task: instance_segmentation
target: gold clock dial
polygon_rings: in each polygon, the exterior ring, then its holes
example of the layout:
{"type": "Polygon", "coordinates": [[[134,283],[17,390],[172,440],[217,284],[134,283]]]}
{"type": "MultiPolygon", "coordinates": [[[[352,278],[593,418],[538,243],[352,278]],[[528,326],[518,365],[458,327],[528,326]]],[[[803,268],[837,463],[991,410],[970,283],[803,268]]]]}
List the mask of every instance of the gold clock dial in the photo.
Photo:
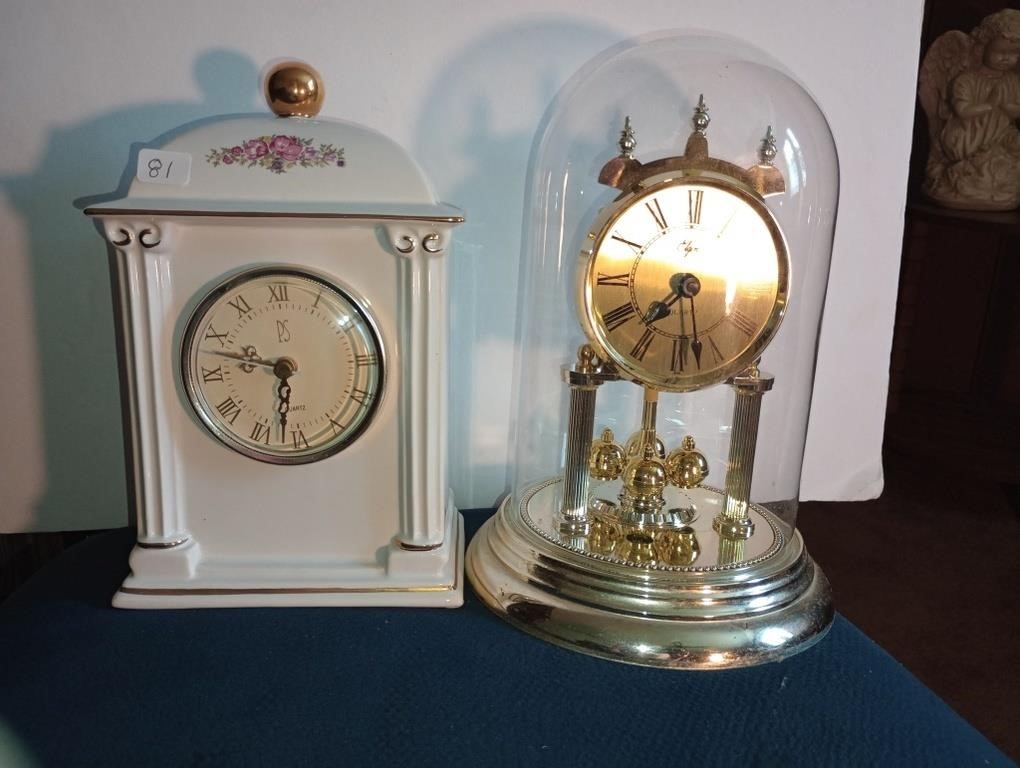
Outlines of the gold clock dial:
{"type": "Polygon", "coordinates": [[[697,180],[671,179],[624,196],[606,212],[590,236],[594,241],[581,286],[581,320],[591,340],[625,377],[668,391],[687,391],[720,382],[744,369],[756,359],[777,330],[785,304],[789,278],[788,256],[780,229],[761,199],[737,185],[697,176],[697,180]]]}
{"type": "Polygon", "coordinates": [[[252,458],[274,463],[308,463],[336,453],[354,441],[366,428],[381,398],[384,368],[383,349],[369,315],[349,293],[323,278],[295,269],[269,268],[246,272],[217,287],[200,304],[187,324],[182,347],[182,376],[188,396],[202,422],[214,436],[233,449],[252,458]]]}

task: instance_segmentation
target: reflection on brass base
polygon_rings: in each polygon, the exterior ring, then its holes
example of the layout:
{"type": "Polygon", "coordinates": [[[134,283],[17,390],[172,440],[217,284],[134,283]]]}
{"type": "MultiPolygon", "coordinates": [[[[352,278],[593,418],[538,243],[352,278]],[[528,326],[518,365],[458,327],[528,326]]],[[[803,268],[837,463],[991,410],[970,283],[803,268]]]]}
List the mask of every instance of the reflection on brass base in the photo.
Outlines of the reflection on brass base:
{"type": "MultiPolygon", "coordinates": [[[[616,661],[657,667],[707,669],[747,666],[783,659],[816,643],[830,627],[833,615],[829,583],[805,551],[799,532],[785,537],[777,521],[765,509],[752,505],[748,510],[760,521],[754,537],[734,548],[711,531],[711,517],[694,527],[668,529],[668,548],[677,559],[662,557],[664,542],[655,541],[667,531],[609,531],[595,523],[589,536],[561,538],[554,528],[555,500],[561,492],[561,480],[551,480],[529,487],[519,500],[510,497],[473,538],[466,557],[467,578],[488,607],[516,627],[569,649],[616,661]],[[612,544],[611,554],[600,552],[612,544]]],[[[698,509],[722,504],[723,494],[715,489],[699,489],[698,509]]]]}
{"type": "Polygon", "coordinates": [[[677,508],[636,520],[630,515],[622,515],[619,507],[605,500],[597,499],[590,504],[591,527],[587,539],[572,539],[565,543],[573,548],[608,557],[613,556],[625,562],[649,565],[692,565],[700,556],[700,547],[695,530],[688,525],[697,514],[693,507],[682,509],[677,508]]]}
{"type": "Polygon", "coordinates": [[[721,536],[725,538],[739,540],[748,539],[753,535],[755,527],[753,522],[748,519],[744,520],[732,520],[728,519],[724,516],[720,515],[713,520],[713,529],[721,536]]]}

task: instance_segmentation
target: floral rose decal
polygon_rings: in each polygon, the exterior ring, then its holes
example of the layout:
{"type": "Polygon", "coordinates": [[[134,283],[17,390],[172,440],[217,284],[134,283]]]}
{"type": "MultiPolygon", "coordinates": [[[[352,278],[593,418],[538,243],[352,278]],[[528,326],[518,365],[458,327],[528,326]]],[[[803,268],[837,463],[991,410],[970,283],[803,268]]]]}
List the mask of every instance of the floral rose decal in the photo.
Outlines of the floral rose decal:
{"type": "Polygon", "coordinates": [[[250,168],[260,166],[280,175],[296,165],[303,167],[345,167],[344,149],[335,147],[331,144],[319,144],[318,148],[311,146],[314,140],[284,135],[271,135],[248,139],[237,145],[210,150],[206,157],[207,161],[215,167],[222,165],[237,165],[250,168]]]}

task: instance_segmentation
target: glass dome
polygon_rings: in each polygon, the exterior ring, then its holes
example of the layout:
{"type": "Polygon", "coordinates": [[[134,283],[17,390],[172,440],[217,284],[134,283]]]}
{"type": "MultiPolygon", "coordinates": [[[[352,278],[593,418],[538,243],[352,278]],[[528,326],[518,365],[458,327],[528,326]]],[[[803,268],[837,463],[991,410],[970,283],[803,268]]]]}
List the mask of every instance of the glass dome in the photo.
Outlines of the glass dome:
{"type": "MultiPolygon", "coordinates": [[[[736,39],[705,34],[664,34],[631,42],[606,52],[573,77],[551,106],[534,144],[525,213],[520,292],[511,503],[517,503],[539,483],[565,473],[571,388],[564,383],[564,371],[577,365],[579,347],[591,339],[583,328],[585,266],[590,258],[592,224],[621,191],[598,181],[606,163],[629,152],[642,164],[683,155],[701,97],[710,121],[704,132],[709,155],[743,169],[762,165],[763,140],[769,130],[774,137],[774,160],[786,190],[778,194],[765,193],[764,202],[782,233],[789,256],[788,288],[778,330],[761,352],[760,370],[774,377],[773,387],[762,397],[750,500],[770,510],[788,536],[794,527],[819,328],[828,275],[838,190],[838,164],[831,132],[817,104],[801,85],[765,54],[736,39]],[[620,133],[628,117],[635,146],[620,133]]],[[[730,461],[735,389],[722,382],[683,392],[661,391],[655,430],[668,453],[690,435],[707,462],[709,480],[721,486],[730,461]]],[[[642,426],[644,389],[622,380],[598,385],[594,424],[596,443],[605,426],[612,429],[621,445],[642,426]]],[[[588,492],[596,499],[601,485],[592,477],[588,492]]]]}
{"type": "Polygon", "coordinates": [[[536,141],[530,171],[521,271],[514,450],[510,495],[471,541],[465,560],[466,574],[484,603],[513,625],[554,643],[607,659],[651,666],[704,669],[743,666],[780,659],[810,646],[824,636],[833,618],[829,583],[808,555],[795,521],[818,334],[828,272],[838,189],[837,158],[827,123],[810,95],[767,56],[731,38],[670,33],[609,50],[576,75],[553,104],[536,141]]]}

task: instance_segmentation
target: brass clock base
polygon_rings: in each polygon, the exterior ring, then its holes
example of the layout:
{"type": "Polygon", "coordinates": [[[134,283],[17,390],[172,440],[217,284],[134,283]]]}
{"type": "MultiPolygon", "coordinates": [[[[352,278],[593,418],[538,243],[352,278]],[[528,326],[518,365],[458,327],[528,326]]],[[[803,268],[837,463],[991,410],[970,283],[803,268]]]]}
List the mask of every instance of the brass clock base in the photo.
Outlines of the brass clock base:
{"type": "Polygon", "coordinates": [[[808,556],[798,532],[790,540],[767,509],[752,506],[757,532],[742,556],[712,530],[712,510],[723,502],[721,491],[695,488],[687,496],[700,511],[686,531],[698,539],[702,558],[681,566],[667,557],[637,562],[618,556],[605,541],[591,542],[589,537],[560,537],[552,523],[563,482],[557,478],[530,486],[517,504],[509,498],[472,539],[466,558],[466,576],[488,607],[511,624],[542,639],[576,651],[616,661],[655,667],[699,669],[730,668],[776,661],[810,647],[824,636],[834,616],[827,578],[808,556]]]}

